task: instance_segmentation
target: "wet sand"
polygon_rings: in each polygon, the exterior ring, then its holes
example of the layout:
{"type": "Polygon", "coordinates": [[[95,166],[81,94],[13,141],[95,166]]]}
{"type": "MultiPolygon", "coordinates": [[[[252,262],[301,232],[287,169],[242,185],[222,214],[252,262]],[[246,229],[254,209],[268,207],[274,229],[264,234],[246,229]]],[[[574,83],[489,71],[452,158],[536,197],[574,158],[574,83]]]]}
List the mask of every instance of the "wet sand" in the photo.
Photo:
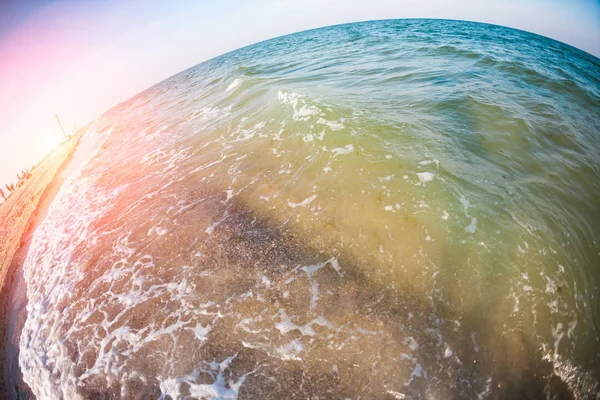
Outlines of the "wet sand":
{"type": "Polygon", "coordinates": [[[27,296],[22,269],[34,230],[43,219],[49,206],[59,189],[63,180],[62,174],[79,142],[82,134],[78,133],[62,144],[39,163],[32,172],[31,178],[11,195],[6,202],[0,204],[0,361],[1,368],[0,377],[0,399],[15,399],[32,398],[26,386],[22,381],[18,360],[20,333],[26,317],[27,296]]]}

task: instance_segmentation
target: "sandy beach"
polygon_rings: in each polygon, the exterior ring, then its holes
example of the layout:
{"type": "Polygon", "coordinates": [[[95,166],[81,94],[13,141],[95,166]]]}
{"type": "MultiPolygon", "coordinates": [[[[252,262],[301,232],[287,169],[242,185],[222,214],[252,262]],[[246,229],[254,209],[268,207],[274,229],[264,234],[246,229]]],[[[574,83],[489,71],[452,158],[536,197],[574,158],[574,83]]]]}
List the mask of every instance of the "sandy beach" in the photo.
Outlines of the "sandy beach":
{"type": "Polygon", "coordinates": [[[18,350],[21,330],[26,317],[26,288],[23,281],[22,266],[25,260],[33,233],[38,224],[42,221],[48,208],[59,189],[63,180],[61,173],[68,164],[81,136],[79,132],[62,144],[41,161],[33,170],[31,178],[11,195],[6,202],[0,204],[0,364],[2,368],[0,375],[0,398],[7,399],[32,398],[22,381],[18,361],[18,350]]]}

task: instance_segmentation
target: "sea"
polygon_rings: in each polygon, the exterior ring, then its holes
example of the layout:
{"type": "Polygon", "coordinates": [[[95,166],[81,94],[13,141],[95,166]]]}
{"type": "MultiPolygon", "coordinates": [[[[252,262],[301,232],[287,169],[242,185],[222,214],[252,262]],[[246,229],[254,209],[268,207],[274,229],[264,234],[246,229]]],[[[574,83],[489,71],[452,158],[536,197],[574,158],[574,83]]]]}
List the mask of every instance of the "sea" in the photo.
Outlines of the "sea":
{"type": "Polygon", "coordinates": [[[416,19],[352,23],[296,33],[245,47],[194,66],[121,103],[88,125],[58,193],[34,235],[24,266],[28,300],[27,317],[21,336],[19,361],[25,381],[37,399],[600,399],[600,59],[565,44],[515,29],[469,22],[416,19]]]}

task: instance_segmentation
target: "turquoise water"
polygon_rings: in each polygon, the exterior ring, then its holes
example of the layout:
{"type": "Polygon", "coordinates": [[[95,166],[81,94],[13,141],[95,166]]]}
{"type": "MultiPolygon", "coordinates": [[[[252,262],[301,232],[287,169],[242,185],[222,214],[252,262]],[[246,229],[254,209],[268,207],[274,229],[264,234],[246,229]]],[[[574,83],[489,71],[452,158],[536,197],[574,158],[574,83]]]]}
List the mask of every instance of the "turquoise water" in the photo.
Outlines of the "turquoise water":
{"type": "Polygon", "coordinates": [[[600,386],[600,310],[598,298],[600,279],[600,59],[558,42],[512,29],[457,21],[397,20],[343,25],[304,32],[267,41],[220,56],[174,76],[109,111],[88,127],[81,150],[96,149],[70,175],[34,236],[25,266],[29,305],[19,356],[24,378],[38,398],[361,398],[410,399],[597,398],[600,386]]]}

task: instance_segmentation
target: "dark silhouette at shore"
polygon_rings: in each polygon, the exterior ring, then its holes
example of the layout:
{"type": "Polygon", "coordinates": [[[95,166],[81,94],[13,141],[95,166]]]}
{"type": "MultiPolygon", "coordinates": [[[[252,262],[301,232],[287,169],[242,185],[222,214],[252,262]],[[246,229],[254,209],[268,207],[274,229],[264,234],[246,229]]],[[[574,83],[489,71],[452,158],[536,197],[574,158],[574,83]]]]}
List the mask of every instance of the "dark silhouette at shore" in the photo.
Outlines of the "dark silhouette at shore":
{"type": "Polygon", "coordinates": [[[6,193],[0,188],[0,196],[6,201],[15,190],[15,189],[23,186],[32,175],[31,171],[35,168],[35,166],[30,169],[26,169],[22,170],[20,174],[17,172],[17,180],[16,187],[14,183],[5,185],[6,193]]]}

